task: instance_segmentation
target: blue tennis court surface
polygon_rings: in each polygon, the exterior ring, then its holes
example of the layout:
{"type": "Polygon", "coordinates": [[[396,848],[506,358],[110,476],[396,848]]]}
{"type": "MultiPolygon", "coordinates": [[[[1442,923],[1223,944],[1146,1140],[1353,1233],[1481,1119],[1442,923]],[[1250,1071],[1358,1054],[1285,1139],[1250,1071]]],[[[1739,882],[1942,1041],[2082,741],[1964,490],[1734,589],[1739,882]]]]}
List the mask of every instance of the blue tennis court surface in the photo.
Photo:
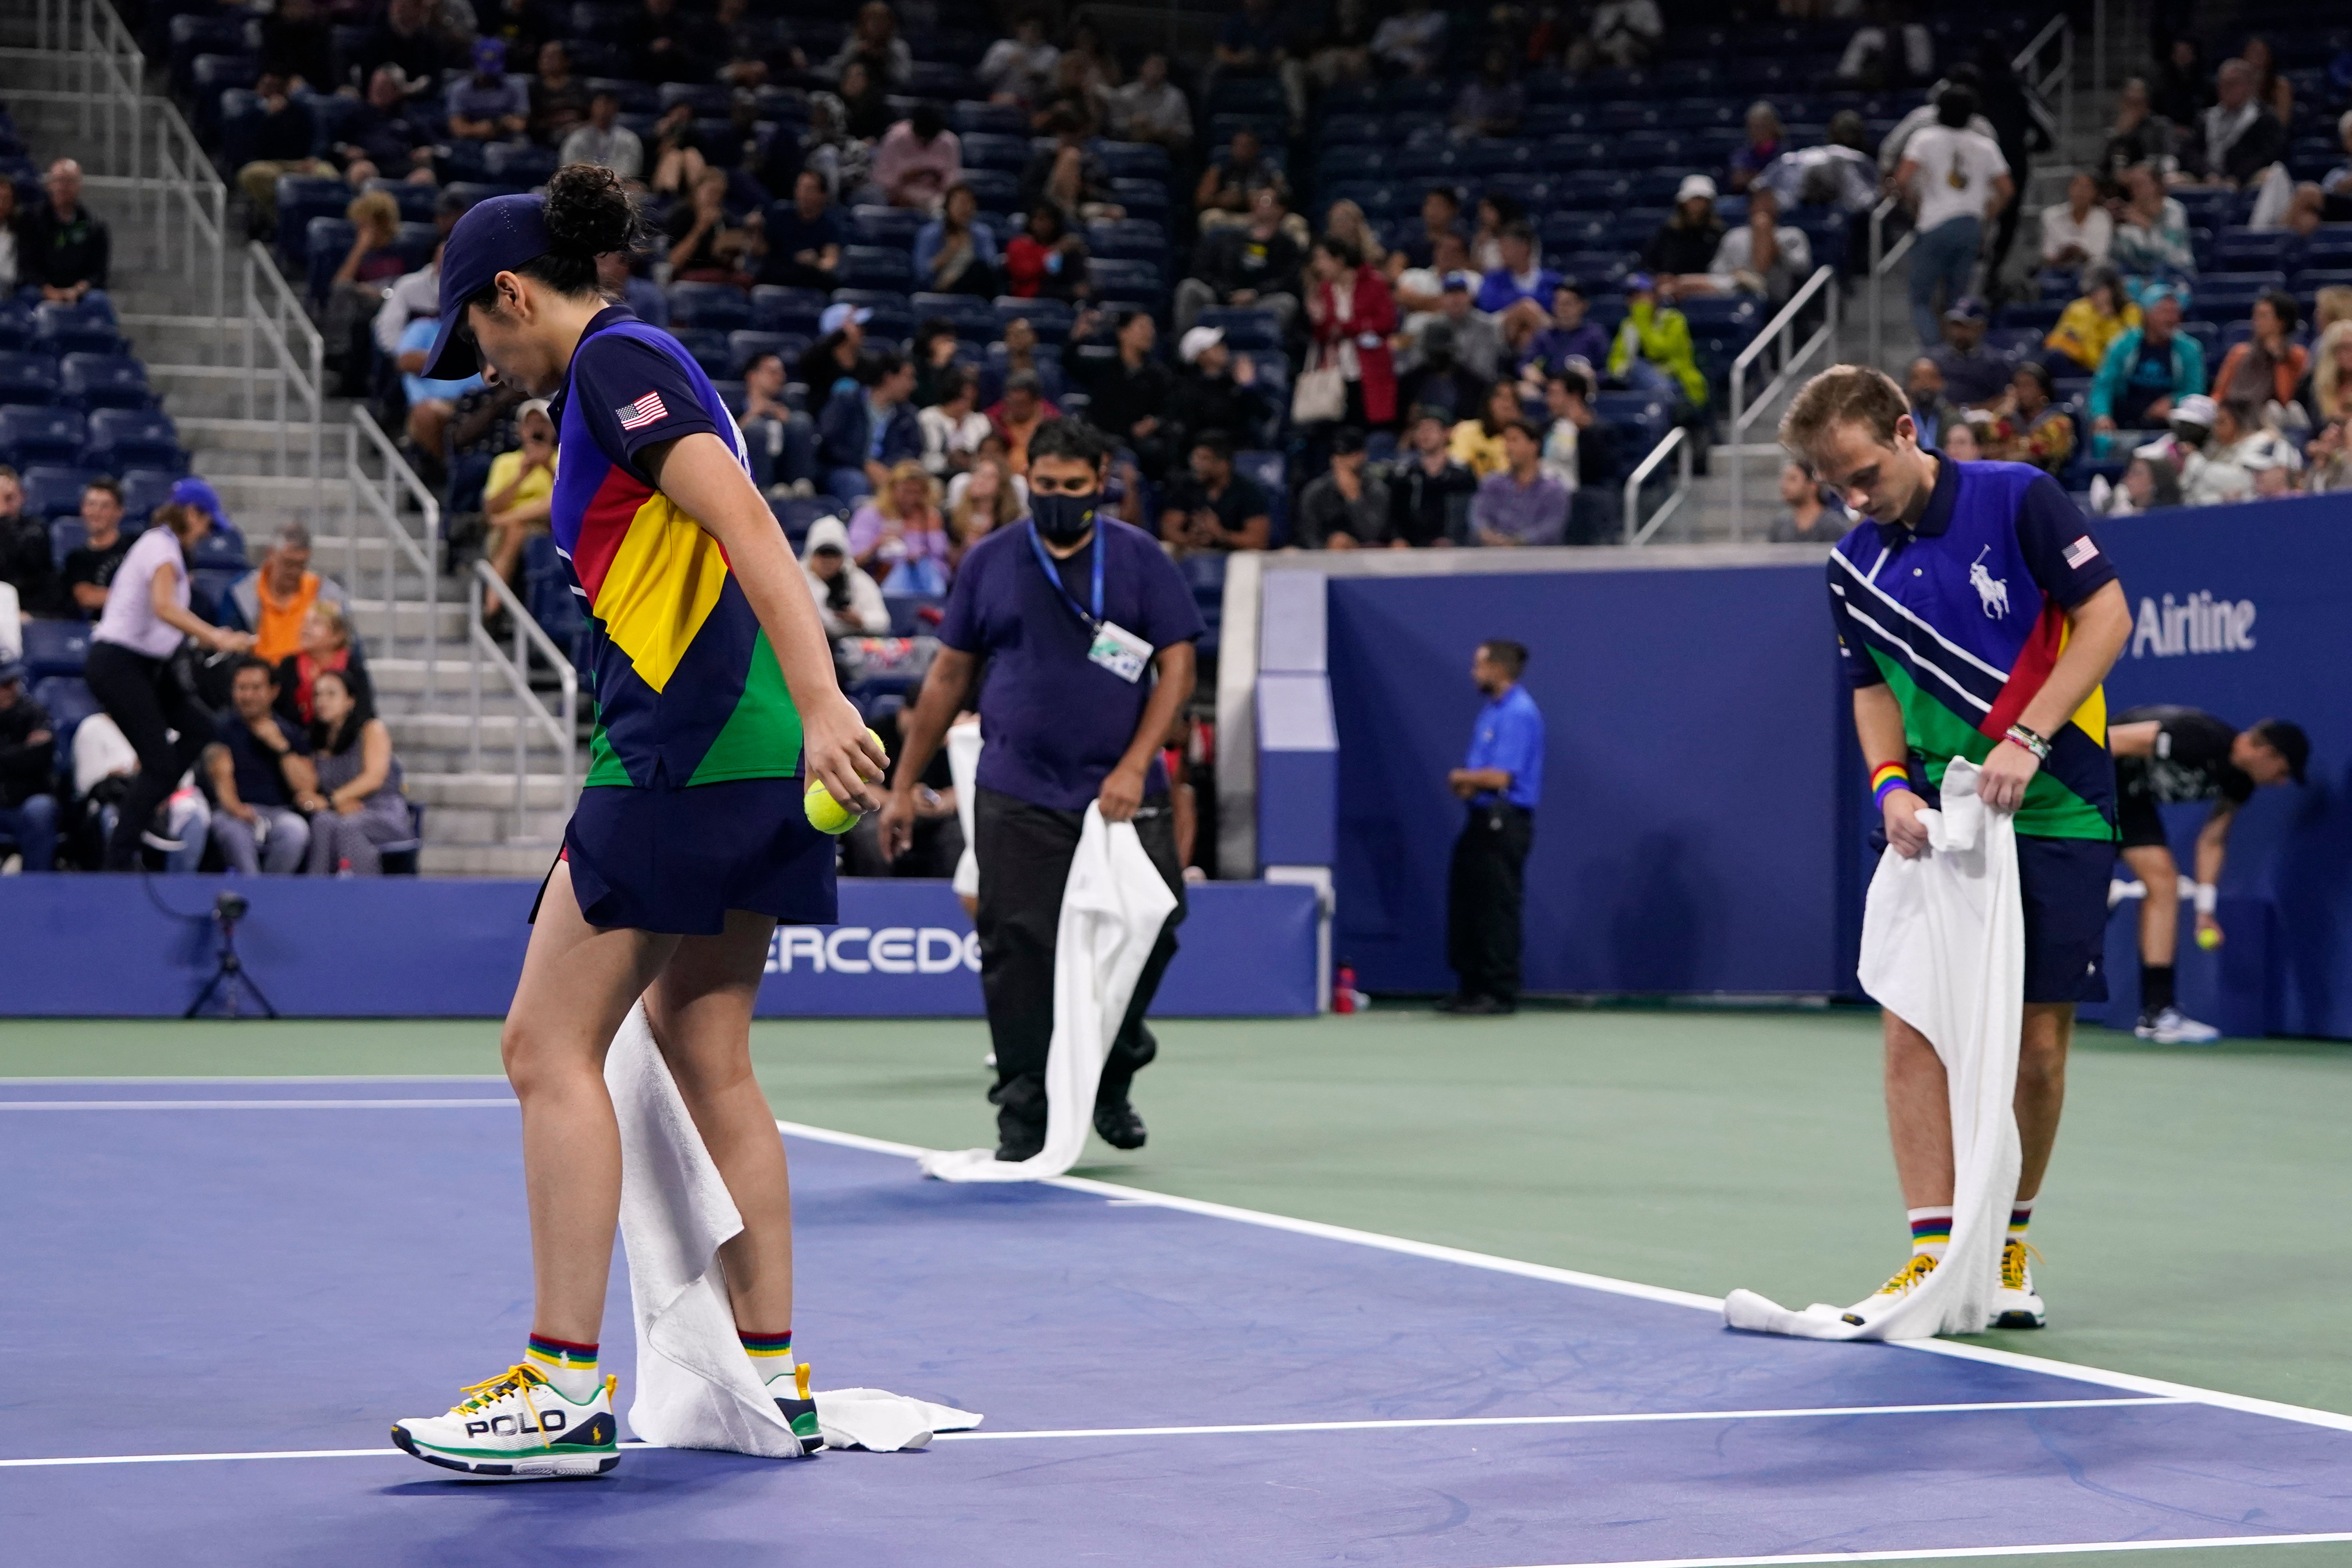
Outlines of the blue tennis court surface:
{"type": "MultiPolygon", "coordinates": [[[[884,1386],[986,1413],[982,1430],[908,1455],[830,1454],[806,1464],[637,1448],[604,1481],[505,1486],[445,1479],[387,1447],[391,1418],[433,1412],[517,1355],[528,1327],[530,1274],[515,1116],[503,1084],[481,1080],[0,1083],[0,1189],[11,1194],[0,1330],[0,1560],[43,1564],[625,1564],[1064,1565],[1353,1564],[1467,1568],[2352,1536],[2352,1421],[2219,1405],[2040,1363],[1733,1335],[1684,1298],[1579,1286],[1574,1277],[1234,1216],[1097,1185],[953,1186],[922,1181],[901,1155],[803,1135],[792,1138],[802,1287],[795,1334],[824,1384],[884,1386]]],[[[633,1369],[625,1279],[617,1273],[604,1335],[625,1408],[633,1369]]]]}

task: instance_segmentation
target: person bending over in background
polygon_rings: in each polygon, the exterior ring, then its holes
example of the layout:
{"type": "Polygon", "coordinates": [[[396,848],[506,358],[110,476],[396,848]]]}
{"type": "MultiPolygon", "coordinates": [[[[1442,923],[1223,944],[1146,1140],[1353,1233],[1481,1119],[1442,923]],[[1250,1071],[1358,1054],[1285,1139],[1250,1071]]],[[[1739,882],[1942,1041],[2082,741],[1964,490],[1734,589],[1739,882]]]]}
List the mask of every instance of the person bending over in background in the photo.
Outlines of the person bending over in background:
{"type": "Polygon", "coordinates": [[[1448,787],[1469,809],[1453,853],[1448,889],[1448,962],[1457,976],[1457,992],[1440,1005],[1440,1011],[1458,1016],[1493,1016],[1515,1013],[1520,988],[1525,863],[1532,843],[1532,815],[1540,799],[1546,741],[1542,714],[1519,682],[1528,656],[1523,644],[1498,639],[1481,644],[1474,656],[1471,677],[1486,701],[1477,718],[1465,764],[1448,773],[1448,787]]]}
{"type": "Polygon", "coordinates": [[[122,872],[137,868],[142,836],[212,736],[212,722],[172,666],[186,638],[223,653],[245,653],[253,645],[251,635],[211,626],[189,610],[191,582],[184,552],[210,525],[190,508],[166,504],[122,559],[91,639],[85,676],[92,693],[139,756],[140,766],[106,849],[105,869],[122,872]]]}
{"type": "Polygon", "coordinates": [[[215,806],[210,834],[229,870],[244,874],[292,873],[302,867],[310,838],[310,823],[293,802],[319,795],[307,731],[288,724],[274,710],[278,692],[276,668],[264,658],[249,654],[237,660],[232,678],[232,711],[222,718],[204,757],[215,806]]]}
{"type": "Polygon", "coordinates": [[[2135,1033],[2140,1038],[2166,1044],[2206,1044],[2220,1037],[2220,1030],[2183,1015],[2175,1003],[2175,960],[2179,930],[2179,868],[2169,847],[2159,806],[2194,802],[2210,802],[2210,813],[2197,837],[2193,882],[2196,933],[2200,945],[2218,945],[2223,936],[2216,916],[2216,890],[2235,813],[2260,786],[2305,782],[2310,743],[2304,731],[2293,722],[2266,719],[2242,731],[2208,712],[2179,705],[2142,705],[2114,714],[2107,731],[2108,749],[2116,759],[2121,857],[2146,889],[2139,911],[2140,1005],[2135,1033]]]}
{"type": "Polygon", "coordinates": [[[1030,447],[1031,521],[982,538],[967,554],[945,608],[940,650],[924,683],[877,827],[883,857],[893,861],[911,845],[918,811],[916,790],[984,662],[989,675],[977,698],[986,741],[979,763],[974,839],[982,877],[976,921],[998,1080],[989,1098],[998,1108],[999,1161],[1026,1160],[1044,1147],[1047,1110],[1045,1071],[1054,1025],[1054,968],[1062,899],[1089,805],[1109,823],[1129,822],[1178,900],[1143,970],[1104,1066],[1092,1116],[1097,1131],[1116,1149],[1141,1148],[1147,1130],[1129,1100],[1133,1075],[1157,1054],[1145,1017],[1169,961],[1184,912],[1181,876],[1160,747],[1195,686],[1195,641],[1205,630],[1189,586],[1150,534],[1098,514],[1108,454],[1097,431],[1066,418],[1042,427],[1030,447]]]}

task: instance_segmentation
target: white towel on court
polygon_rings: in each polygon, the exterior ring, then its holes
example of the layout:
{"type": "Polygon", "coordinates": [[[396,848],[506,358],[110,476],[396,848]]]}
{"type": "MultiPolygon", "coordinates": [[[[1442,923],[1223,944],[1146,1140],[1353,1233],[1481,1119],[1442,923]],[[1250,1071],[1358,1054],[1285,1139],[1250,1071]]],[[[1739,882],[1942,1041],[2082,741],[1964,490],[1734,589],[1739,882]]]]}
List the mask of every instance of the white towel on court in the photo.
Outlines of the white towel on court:
{"type": "MultiPolygon", "coordinates": [[[[651,1034],[641,1002],[624,1023],[606,1058],[605,1074],[619,1125],[624,1162],[620,1224],[629,1268],[638,1354],[629,1423],[637,1438],[665,1447],[723,1450],[772,1458],[797,1457],[799,1446],[740,1346],[717,1249],[742,1230],[742,1222],[651,1034]]],[[[975,1427],[981,1415],[868,1388],[815,1393],[819,1422],[828,1447],[888,1451],[924,1447],[935,1432],[975,1427]]]]}
{"type": "Polygon", "coordinates": [[[2007,1223],[2020,1175],[2021,1150],[2013,1110],[2022,1002],[2023,939],[2013,814],[1987,808],[1978,795],[1979,769],[1956,757],[1942,781],[1942,810],[1920,813],[1931,847],[1916,859],[1890,852],[1882,857],[1868,894],[1858,973],[1865,992],[1929,1038],[1947,1070],[1955,1159],[1953,1229],[1946,1256],[1926,1280],[1904,1296],[1874,1297],[1843,1310],[1817,1303],[1800,1313],[1748,1290],[1733,1290],[1724,1304],[1731,1328],[1832,1340],[1899,1340],[1983,1331],[1992,1321],[2007,1223]]]}
{"type": "Polygon", "coordinates": [[[1038,1154],[1024,1162],[998,1162],[990,1149],[927,1152],[918,1158],[920,1169],[929,1175],[956,1183],[1031,1181],[1065,1173],[1077,1162],[1086,1145],[1101,1071],[1146,963],[1177,900],[1129,823],[1107,824],[1090,802],[1066,884],[1056,936],[1054,1025],[1046,1070],[1048,1117],[1045,1142],[1038,1154]]]}

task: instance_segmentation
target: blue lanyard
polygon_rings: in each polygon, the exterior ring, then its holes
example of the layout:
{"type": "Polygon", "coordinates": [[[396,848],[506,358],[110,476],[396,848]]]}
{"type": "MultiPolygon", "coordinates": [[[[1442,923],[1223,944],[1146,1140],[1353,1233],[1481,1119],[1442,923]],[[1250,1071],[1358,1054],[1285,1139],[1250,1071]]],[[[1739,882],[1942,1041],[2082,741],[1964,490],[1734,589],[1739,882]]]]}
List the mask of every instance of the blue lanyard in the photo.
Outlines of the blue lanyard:
{"type": "Polygon", "coordinates": [[[1041,568],[1057,591],[1076,615],[1093,629],[1098,629],[1103,621],[1104,586],[1104,548],[1099,528],[1092,542],[1094,552],[1092,585],[1094,610],[1091,616],[1065,585],[1056,565],[1043,545],[1039,532],[1033,520],[1030,525],[1029,535],[1033,549],[1041,568]]]}

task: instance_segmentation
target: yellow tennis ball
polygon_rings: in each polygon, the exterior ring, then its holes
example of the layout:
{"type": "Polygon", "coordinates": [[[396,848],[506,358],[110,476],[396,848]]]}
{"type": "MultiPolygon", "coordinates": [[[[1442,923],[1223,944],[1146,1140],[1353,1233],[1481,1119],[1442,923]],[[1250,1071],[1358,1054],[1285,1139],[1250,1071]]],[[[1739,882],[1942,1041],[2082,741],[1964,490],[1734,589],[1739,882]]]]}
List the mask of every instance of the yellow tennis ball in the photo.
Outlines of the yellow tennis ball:
{"type": "Polygon", "coordinates": [[[2196,941],[2200,948],[2210,951],[2217,948],[2221,944],[2222,937],[2221,933],[2217,928],[2207,927],[2199,929],[2196,934],[2196,941]]]}
{"type": "Polygon", "coordinates": [[[823,783],[812,781],[804,793],[804,811],[811,825],[823,833],[838,836],[850,830],[859,819],[859,814],[849,809],[835,800],[823,783]]]}
{"type": "MultiPolygon", "coordinates": [[[[844,834],[854,826],[861,816],[835,800],[823,782],[812,779],[804,793],[804,811],[811,825],[822,832],[834,836],[844,834]]],[[[868,728],[866,732],[877,748],[887,750],[879,734],[868,728]]]]}

